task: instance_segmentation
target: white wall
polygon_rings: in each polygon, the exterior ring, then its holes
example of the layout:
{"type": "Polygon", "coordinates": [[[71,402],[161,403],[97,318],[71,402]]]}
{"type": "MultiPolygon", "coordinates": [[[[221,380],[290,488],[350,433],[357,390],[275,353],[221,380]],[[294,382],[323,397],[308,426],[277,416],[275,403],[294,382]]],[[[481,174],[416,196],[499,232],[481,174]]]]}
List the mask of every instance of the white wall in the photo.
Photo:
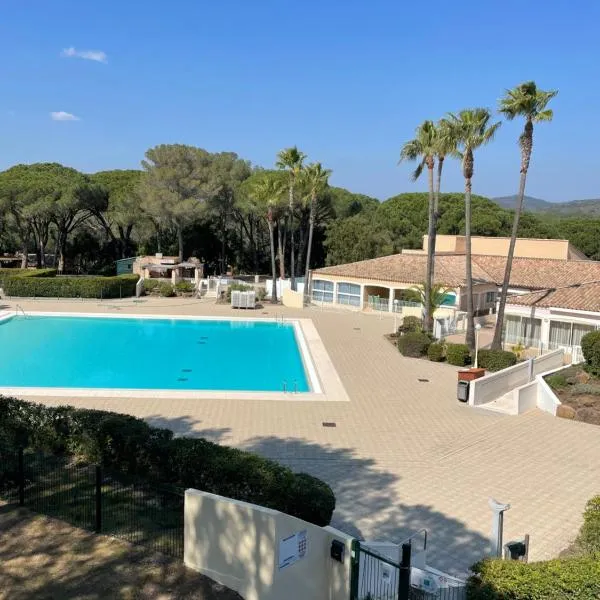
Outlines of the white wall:
{"type": "MultiPolygon", "coordinates": [[[[277,288],[277,297],[281,298],[284,290],[289,289],[291,290],[291,281],[288,279],[282,280],[278,279],[276,284],[277,288]]],[[[265,284],[267,297],[270,298],[272,294],[272,279],[267,279],[265,284]]],[[[296,291],[302,293],[304,292],[304,283],[296,281],[296,291]]]]}
{"type": "Polygon", "coordinates": [[[184,561],[187,566],[240,593],[245,600],[348,600],[350,596],[351,537],[330,527],[322,528],[274,510],[191,489],[185,492],[184,561]],[[280,569],[280,541],[298,532],[306,532],[306,553],[296,562],[280,569]],[[345,552],[344,562],[340,563],[329,557],[332,540],[338,540],[344,544],[345,552]]]}

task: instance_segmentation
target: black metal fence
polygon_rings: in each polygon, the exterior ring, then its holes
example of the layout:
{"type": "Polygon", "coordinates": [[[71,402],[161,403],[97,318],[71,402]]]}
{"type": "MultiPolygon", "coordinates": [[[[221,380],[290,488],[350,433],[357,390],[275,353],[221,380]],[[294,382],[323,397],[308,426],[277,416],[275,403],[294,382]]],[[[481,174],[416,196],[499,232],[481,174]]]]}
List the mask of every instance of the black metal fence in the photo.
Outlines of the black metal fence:
{"type": "Polygon", "coordinates": [[[1,450],[0,455],[0,498],[8,503],[27,507],[34,511],[64,520],[78,527],[120,538],[178,558],[183,558],[184,492],[174,487],[148,483],[128,478],[122,474],[112,473],[98,466],[78,463],[72,457],[56,456],[40,452],[17,450],[1,450]]]}

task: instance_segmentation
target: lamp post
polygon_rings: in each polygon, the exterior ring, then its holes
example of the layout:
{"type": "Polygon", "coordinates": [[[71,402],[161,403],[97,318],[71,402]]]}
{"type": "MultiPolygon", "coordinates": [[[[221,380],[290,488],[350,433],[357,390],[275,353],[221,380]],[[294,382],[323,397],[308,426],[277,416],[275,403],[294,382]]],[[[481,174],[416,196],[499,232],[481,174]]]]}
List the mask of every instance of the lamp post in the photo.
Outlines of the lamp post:
{"type": "Polygon", "coordinates": [[[481,329],[481,323],[480,325],[479,323],[475,325],[475,341],[476,345],[475,350],[475,355],[474,368],[478,368],[478,355],[479,337],[479,333],[481,329]]]}

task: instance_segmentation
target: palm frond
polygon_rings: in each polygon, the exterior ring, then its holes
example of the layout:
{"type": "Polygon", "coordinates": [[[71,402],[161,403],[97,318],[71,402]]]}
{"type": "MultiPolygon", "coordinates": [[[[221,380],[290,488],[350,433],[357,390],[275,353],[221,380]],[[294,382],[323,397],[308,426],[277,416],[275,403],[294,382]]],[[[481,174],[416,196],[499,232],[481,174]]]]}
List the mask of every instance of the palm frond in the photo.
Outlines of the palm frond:
{"type": "Polygon", "coordinates": [[[423,158],[411,175],[411,180],[414,181],[418,180],[422,173],[426,163],[426,159],[424,158],[423,158]]]}

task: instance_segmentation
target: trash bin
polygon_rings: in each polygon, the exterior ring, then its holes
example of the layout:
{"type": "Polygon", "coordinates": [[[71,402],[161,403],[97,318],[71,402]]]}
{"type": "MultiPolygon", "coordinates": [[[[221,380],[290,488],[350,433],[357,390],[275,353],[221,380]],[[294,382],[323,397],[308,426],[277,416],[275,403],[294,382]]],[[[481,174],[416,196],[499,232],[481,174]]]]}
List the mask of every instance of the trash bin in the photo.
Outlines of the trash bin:
{"type": "Polygon", "coordinates": [[[458,381],[457,390],[457,399],[462,402],[467,402],[469,395],[469,381],[458,381]]]}

